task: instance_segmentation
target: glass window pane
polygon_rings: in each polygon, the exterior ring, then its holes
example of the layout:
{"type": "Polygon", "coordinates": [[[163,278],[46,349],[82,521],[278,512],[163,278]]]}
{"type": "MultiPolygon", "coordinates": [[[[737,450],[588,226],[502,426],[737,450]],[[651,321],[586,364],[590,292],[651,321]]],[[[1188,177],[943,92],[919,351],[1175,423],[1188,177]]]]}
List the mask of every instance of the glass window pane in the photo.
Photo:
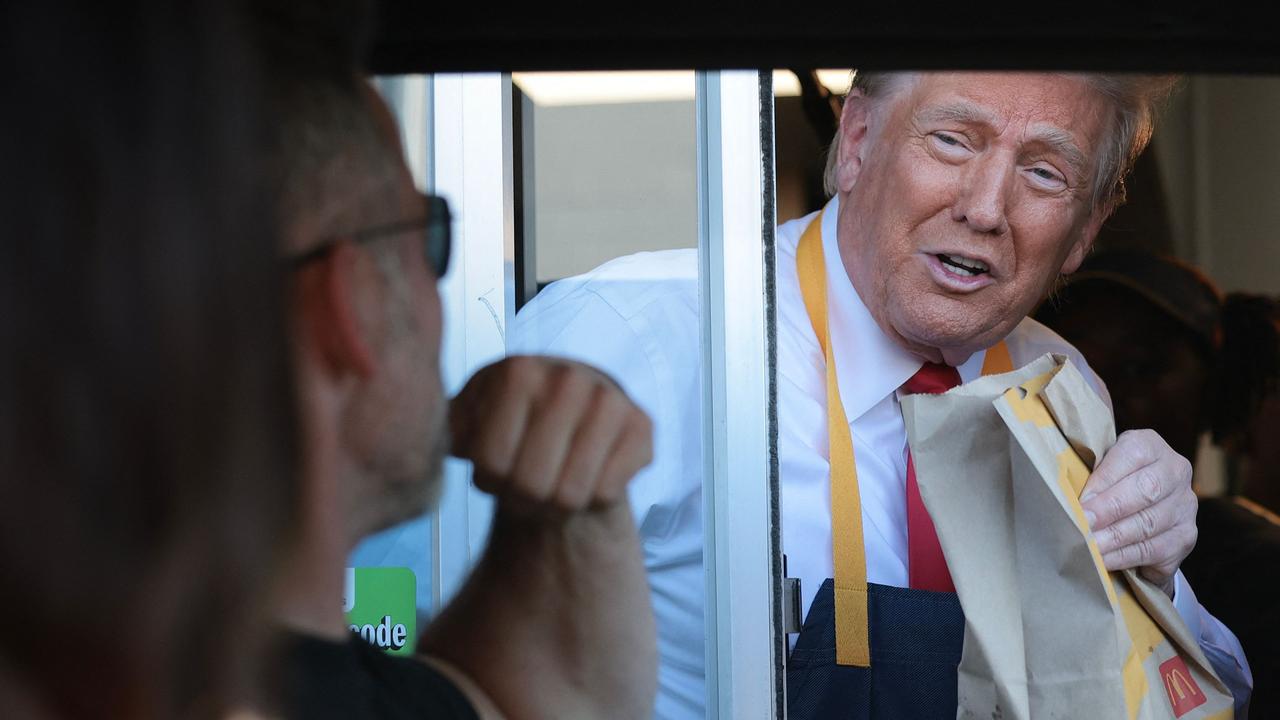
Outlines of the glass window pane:
{"type": "Polygon", "coordinates": [[[585,273],[613,259],[638,252],[696,247],[697,241],[697,202],[693,72],[653,73],[525,73],[512,77],[521,102],[525,224],[523,240],[535,246],[537,284],[541,287],[552,281],[585,273]]]}
{"type": "MultiPolygon", "coordinates": [[[[454,207],[456,243],[452,270],[441,284],[446,316],[445,383],[453,390],[499,347],[510,353],[551,354],[590,363],[611,375],[654,420],[655,461],[634,480],[628,492],[641,537],[658,629],[661,660],[656,717],[693,718],[712,712],[769,717],[773,703],[734,704],[733,693],[761,694],[761,687],[741,683],[751,659],[769,663],[770,553],[754,553],[754,570],[744,574],[730,552],[744,525],[729,519],[753,511],[750,536],[765,542],[771,535],[766,468],[767,373],[762,218],[772,203],[760,155],[761,121],[772,136],[771,117],[760,113],[757,73],[740,73],[732,91],[708,100],[706,87],[721,88],[719,73],[659,72],[655,73],[552,73],[384,78],[378,83],[400,121],[404,146],[419,184],[445,195],[454,207]],[[734,371],[729,338],[748,337],[755,346],[750,377],[734,371]],[[754,494],[727,491],[730,467],[746,461],[761,487],[754,494]],[[726,607],[711,608],[715,626],[707,627],[706,591],[710,585],[723,601],[758,609],[758,618],[739,610],[731,626],[726,607]],[[734,657],[735,641],[754,634],[766,639],[760,658],[734,657]],[[718,572],[704,572],[705,534],[720,536],[718,572]],[[708,632],[724,645],[707,671],[708,632]],[[757,441],[724,434],[729,427],[754,427],[757,441]],[[708,476],[724,485],[717,496],[704,495],[708,476]],[[721,520],[703,523],[708,506],[721,520]],[[716,337],[714,350],[703,346],[703,337],[716,337]],[[750,283],[733,273],[747,266],[750,283]]],[[[351,556],[352,567],[408,566],[416,576],[419,630],[447,600],[483,547],[491,503],[470,484],[466,464],[449,462],[442,505],[427,516],[368,538],[351,556]]]]}
{"type": "Polygon", "coordinates": [[[515,75],[522,115],[523,241],[536,259],[536,281],[541,292],[519,312],[509,339],[511,352],[550,353],[595,365],[614,377],[653,420],[655,461],[630,484],[630,498],[642,539],[659,634],[660,669],[657,717],[702,717],[704,704],[702,473],[699,295],[697,244],[699,231],[694,72],[668,73],[568,73],[515,75]]]}

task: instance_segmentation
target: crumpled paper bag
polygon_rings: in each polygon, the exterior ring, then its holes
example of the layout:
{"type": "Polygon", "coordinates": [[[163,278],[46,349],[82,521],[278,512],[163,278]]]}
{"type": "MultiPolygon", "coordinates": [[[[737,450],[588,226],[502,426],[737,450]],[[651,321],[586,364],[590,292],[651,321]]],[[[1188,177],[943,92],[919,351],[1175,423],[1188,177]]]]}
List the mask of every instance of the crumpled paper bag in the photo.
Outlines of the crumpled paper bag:
{"type": "Polygon", "coordinates": [[[931,515],[966,617],[964,648],[959,668],[958,717],[987,720],[1024,718],[1151,719],[1232,718],[1232,696],[1214,672],[1167,595],[1132,571],[1106,572],[1078,500],[1092,467],[1116,441],[1111,412],[1065,356],[1047,355],[1014,372],[981,378],[940,395],[903,396],[903,412],[922,497],[931,515]]]}

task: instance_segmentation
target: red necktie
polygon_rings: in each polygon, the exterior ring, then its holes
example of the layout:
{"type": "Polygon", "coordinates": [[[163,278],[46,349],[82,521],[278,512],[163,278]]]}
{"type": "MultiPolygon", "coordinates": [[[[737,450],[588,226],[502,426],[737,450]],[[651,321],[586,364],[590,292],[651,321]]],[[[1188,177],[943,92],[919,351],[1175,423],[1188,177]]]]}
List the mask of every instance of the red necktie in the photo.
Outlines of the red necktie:
{"type": "MultiPolygon", "coordinates": [[[[939,543],[934,525],[923,503],[917,483],[913,461],[908,447],[906,489],[908,526],[909,584],[911,588],[947,592],[956,592],[939,543]]],[[[960,384],[959,374],[954,367],[933,363],[925,363],[920,370],[903,385],[903,391],[908,394],[926,393],[931,394],[942,393],[960,384]]]]}

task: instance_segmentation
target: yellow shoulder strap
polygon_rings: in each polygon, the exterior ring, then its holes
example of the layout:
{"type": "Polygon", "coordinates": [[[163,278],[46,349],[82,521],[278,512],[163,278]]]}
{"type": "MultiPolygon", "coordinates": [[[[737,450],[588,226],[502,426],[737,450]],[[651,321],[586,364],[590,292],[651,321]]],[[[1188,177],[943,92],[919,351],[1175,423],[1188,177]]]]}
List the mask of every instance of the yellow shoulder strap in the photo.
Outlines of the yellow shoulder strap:
{"type": "Polygon", "coordinates": [[[992,375],[1010,372],[1014,369],[1009,351],[1005,342],[1001,341],[987,350],[982,370],[982,375],[992,375]]]}
{"type": "Polygon", "coordinates": [[[804,232],[797,247],[797,263],[802,294],[812,326],[825,355],[829,442],[830,492],[835,597],[835,619],[837,664],[870,667],[870,655],[867,600],[867,577],[860,500],[851,434],[840,396],[832,347],[829,341],[826,276],[822,242],[820,213],[804,232]]]}
{"type": "MultiPolygon", "coordinates": [[[[825,356],[829,451],[831,517],[835,595],[836,664],[863,667],[870,667],[869,619],[867,605],[867,578],[862,516],[853,444],[848,421],[841,399],[829,329],[826,272],[821,231],[822,213],[818,214],[802,234],[797,250],[797,266],[803,300],[813,329],[825,356]]],[[[988,350],[984,360],[983,375],[997,374],[1012,371],[1012,361],[1006,344],[1002,341],[988,350]]]]}

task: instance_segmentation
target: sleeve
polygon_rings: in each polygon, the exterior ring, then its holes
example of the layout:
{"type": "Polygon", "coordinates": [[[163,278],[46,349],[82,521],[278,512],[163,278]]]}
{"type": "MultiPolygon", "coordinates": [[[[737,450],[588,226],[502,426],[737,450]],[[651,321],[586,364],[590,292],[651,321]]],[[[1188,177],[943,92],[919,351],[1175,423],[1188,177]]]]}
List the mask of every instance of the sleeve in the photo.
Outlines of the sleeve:
{"type": "Polygon", "coordinates": [[[1246,718],[1253,685],[1252,672],[1242,646],[1232,631],[1200,605],[1194,592],[1182,572],[1178,571],[1175,577],[1174,605],[1190,630],[1215,671],[1233,695],[1236,718],[1246,718]]]}

